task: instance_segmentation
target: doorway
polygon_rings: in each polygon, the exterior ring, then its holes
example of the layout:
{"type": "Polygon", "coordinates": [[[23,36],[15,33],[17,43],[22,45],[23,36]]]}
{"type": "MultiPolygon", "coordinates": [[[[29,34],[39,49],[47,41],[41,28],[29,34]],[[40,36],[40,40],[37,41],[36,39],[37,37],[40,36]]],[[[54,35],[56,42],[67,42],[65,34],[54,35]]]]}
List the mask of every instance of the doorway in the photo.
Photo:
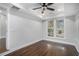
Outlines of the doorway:
{"type": "Polygon", "coordinates": [[[7,19],[6,10],[0,7],[0,53],[5,52],[7,50],[6,47],[6,38],[7,26],[7,19]]]}

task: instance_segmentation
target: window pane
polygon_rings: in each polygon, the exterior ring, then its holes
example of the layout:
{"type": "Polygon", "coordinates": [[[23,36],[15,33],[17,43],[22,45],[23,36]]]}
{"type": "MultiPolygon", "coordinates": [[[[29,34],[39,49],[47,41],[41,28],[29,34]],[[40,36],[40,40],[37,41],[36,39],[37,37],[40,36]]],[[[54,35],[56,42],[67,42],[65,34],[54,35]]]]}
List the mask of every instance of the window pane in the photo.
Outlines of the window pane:
{"type": "Polygon", "coordinates": [[[52,36],[53,38],[54,34],[54,21],[52,20],[53,21],[48,21],[48,36],[52,36]]]}
{"type": "Polygon", "coordinates": [[[64,20],[56,20],[56,37],[64,37],[64,20]]]}

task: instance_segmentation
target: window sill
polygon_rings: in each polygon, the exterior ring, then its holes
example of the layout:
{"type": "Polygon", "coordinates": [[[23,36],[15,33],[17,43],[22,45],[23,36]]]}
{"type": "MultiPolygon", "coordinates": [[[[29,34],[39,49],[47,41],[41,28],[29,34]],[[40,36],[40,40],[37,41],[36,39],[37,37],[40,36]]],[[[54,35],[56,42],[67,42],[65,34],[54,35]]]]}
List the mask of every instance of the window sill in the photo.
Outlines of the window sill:
{"type": "Polygon", "coordinates": [[[48,37],[46,38],[53,39],[66,39],[63,37],[64,38],[56,37],[46,36],[48,37]]]}

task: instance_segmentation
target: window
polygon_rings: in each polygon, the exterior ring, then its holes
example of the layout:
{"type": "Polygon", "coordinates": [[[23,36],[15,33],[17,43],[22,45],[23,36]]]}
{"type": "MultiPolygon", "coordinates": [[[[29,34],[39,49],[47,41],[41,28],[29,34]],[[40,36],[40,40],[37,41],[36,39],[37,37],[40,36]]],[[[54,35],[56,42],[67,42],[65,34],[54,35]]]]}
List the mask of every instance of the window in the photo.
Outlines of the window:
{"type": "Polygon", "coordinates": [[[56,37],[64,37],[64,20],[56,20],[56,37]]]}
{"type": "Polygon", "coordinates": [[[48,36],[52,36],[53,38],[54,34],[54,21],[52,20],[53,21],[49,21],[48,24],[48,36]]]}
{"type": "Polygon", "coordinates": [[[64,20],[62,19],[58,20],[52,20],[48,21],[48,36],[54,37],[58,37],[63,38],[64,36],[64,20]]]}

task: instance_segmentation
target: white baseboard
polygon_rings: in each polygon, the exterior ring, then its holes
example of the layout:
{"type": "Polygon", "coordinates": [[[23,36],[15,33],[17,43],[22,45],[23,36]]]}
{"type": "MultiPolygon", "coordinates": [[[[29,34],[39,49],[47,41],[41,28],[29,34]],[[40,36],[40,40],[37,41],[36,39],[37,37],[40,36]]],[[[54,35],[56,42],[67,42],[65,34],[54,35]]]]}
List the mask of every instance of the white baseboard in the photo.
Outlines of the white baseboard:
{"type": "Polygon", "coordinates": [[[46,40],[56,42],[67,44],[74,45],[74,43],[72,43],[64,41],[60,40],[62,41],[58,40],[54,40],[50,39],[44,39],[46,40]]]}
{"type": "Polygon", "coordinates": [[[39,40],[37,40],[29,43],[16,48],[14,48],[10,50],[0,54],[0,56],[3,56],[8,54],[14,51],[22,48],[28,46],[41,40],[43,40],[41,39],[39,40]]]}

